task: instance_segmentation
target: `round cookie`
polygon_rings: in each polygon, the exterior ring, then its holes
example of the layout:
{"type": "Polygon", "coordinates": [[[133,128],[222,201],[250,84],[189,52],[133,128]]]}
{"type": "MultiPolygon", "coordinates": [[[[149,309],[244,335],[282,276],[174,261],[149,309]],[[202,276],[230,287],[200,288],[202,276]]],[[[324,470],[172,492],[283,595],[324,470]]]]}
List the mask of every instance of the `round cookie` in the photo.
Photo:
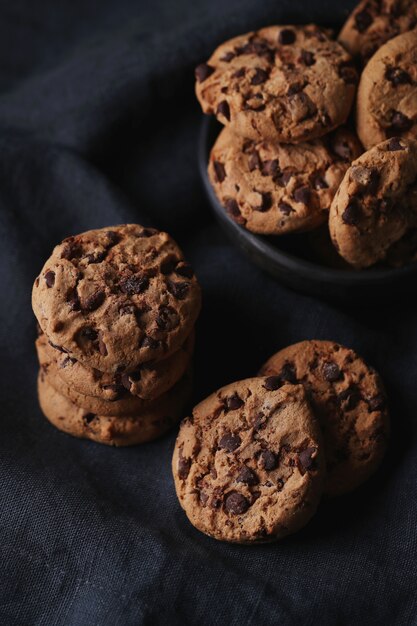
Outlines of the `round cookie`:
{"type": "Polygon", "coordinates": [[[65,240],[55,248],[35,282],[32,297],[32,305],[40,326],[52,344],[65,351],[85,365],[106,372],[132,372],[142,363],[163,358],[179,349],[189,334],[199,313],[201,301],[200,288],[191,268],[184,262],[182,252],[168,234],[134,224],[89,231],[65,240]]]}
{"type": "Polygon", "coordinates": [[[373,368],[369,367],[354,351],[329,341],[310,340],[298,343],[284,349],[272,356],[263,366],[259,372],[261,376],[269,376],[272,384],[281,385],[301,382],[305,388],[314,411],[322,426],[326,456],[327,474],[325,493],[334,496],[351,491],[365,481],[376,469],[380,463],[385,452],[389,433],[389,421],[386,398],[381,379],[373,368]]]}
{"type": "Polygon", "coordinates": [[[57,428],[68,434],[80,438],[90,439],[99,443],[116,446],[128,446],[150,441],[166,433],[180,418],[191,391],[191,381],[190,374],[186,374],[178,384],[149,408],[138,414],[119,417],[97,415],[80,408],[68,399],[57,392],[53,386],[49,384],[48,378],[41,369],[38,379],[38,391],[40,406],[46,418],[57,428]]]}
{"type": "Polygon", "coordinates": [[[387,41],[400,34],[414,29],[417,24],[417,3],[413,0],[362,0],[348,18],[339,35],[338,40],[354,57],[358,58],[364,63],[387,41]]]}
{"type": "Polygon", "coordinates": [[[358,91],[356,113],[357,131],[360,138],[365,147],[369,148],[393,136],[399,136],[410,139],[417,139],[417,30],[413,30],[391,40],[379,49],[366,66],[361,77],[358,91]]]}
{"type": "Polygon", "coordinates": [[[321,494],[325,470],[320,429],[306,399],[302,386],[286,385],[278,390],[270,387],[267,379],[253,378],[227,385],[196,406],[191,417],[182,422],[175,447],[172,466],[177,496],[191,523],[199,530],[217,539],[240,543],[263,542],[281,538],[297,530],[306,524],[315,512],[321,494]]]}
{"type": "Polygon", "coordinates": [[[163,360],[142,364],[137,370],[130,374],[120,372],[115,374],[105,373],[92,368],[87,368],[74,358],[50,345],[45,335],[41,333],[36,342],[36,346],[40,365],[55,361],[54,371],[63,381],[69,387],[80,394],[97,397],[105,401],[114,401],[133,396],[149,401],[159,397],[174,385],[182,377],[190,363],[194,347],[194,329],[180,349],[163,360]]]}
{"type": "Polygon", "coordinates": [[[392,138],[372,148],[354,161],[346,173],[331,205],[329,217],[329,227],[332,240],[340,255],[355,268],[367,267],[385,258],[390,247],[410,230],[416,227],[417,215],[417,143],[397,138],[392,138]]]}
{"type": "Polygon", "coordinates": [[[254,140],[264,139],[292,143],[311,140],[325,134],[345,122],[349,114],[356,89],[357,75],[350,56],[341,45],[331,39],[325,31],[314,25],[301,26],[272,26],[236,37],[220,45],[207,62],[196,67],[196,94],[204,113],[213,113],[222,124],[231,124],[235,133],[254,140]]]}
{"type": "Polygon", "coordinates": [[[208,169],[209,177],[218,198],[233,219],[255,233],[276,235],[313,228],[327,220],[330,204],[342,179],[352,160],[357,158],[363,150],[354,134],[342,127],[327,137],[300,144],[280,144],[272,142],[248,140],[234,134],[230,126],[223,129],[212,148],[208,169]]]}

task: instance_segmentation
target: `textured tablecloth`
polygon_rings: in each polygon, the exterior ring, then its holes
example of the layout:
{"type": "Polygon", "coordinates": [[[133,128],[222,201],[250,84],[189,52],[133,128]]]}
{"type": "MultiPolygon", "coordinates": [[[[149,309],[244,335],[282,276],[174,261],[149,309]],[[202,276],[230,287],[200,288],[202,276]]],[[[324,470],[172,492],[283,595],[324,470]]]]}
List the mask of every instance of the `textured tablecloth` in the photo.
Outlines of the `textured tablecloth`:
{"type": "Polygon", "coordinates": [[[228,241],[212,218],[198,175],[196,153],[201,114],[193,93],[193,70],[223,39],[269,23],[314,21],[338,25],[354,2],[269,0],[191,0],[33,2],[17,0],[0,5],[0,217],[1,327],[0,538],[0,625],[91,626],[154,624],[247,625],[405,625],[417,623],[416,581],[417,463],[417,337],[415,285],[410,285],[410,300],[403,306],[389,300],[385,307],[350,310],[291,292],[252,266],[228,241]],[[55,242],[82,230],[130,221],[167,229],[184,249],[202,284],[204,300],[197,336],[194,402],[198,401],[223,384],[254,374],[271,352],[298,340],[327,337],[357,349],[383,374],[391,400],[393,435],[386,463],[376,477],[353,495],[324,503],[308,528],[279,544],[249,547],[222,544],[200,534],[189,524],[176,499],[170,467],[175,432],[154,443],[129,449],[113,449],[69,437],[55,430],[41,415],[36,396],[35,324],[30,305],[31,285],[55,242]]]}

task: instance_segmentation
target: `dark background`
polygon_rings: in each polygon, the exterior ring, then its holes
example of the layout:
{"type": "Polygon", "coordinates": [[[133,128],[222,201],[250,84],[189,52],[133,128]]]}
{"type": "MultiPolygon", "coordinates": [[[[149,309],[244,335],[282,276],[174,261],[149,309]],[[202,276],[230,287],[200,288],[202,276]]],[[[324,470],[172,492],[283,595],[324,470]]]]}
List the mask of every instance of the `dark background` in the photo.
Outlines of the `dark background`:
{"type": "Polygon", "coordinates": [[[71,625],[206,624],[210,625],[417,624],[416,478],[417,474],[416,415],[417,334],[414,284],[407,303],[388,302],[383,306],[350,310],[290,292],[250,265],[228,241],[213,220],[199,180],[196,155],[201,115],[193,94],[193,70],[223,39],[269,23],[314,22],[340,25],[354,2],[252,0],[106,0],[69,2],[16,0],[0,3],[0,238],[1,303],[0,562],[0,625],[71,625]],[[200,534],[188,522],[175,497],[170,467],[175,432],[157,442],[129,449],[113,449],[68,437],[54,429],[41,415],[36,396],[35,324],[30,305],[31,284],[55,243],[74,232],[128,221],[144,223],[168,230],[183,247],[203,286],[204,306],[198,325],[194,402],[201,399],[221,385],[254,374],[265,359],[280,347],[308,338],[328,338],[347,344],[362,353],[383,375],[391,399],[393,434],[389,455],[378,475],[360,490],[346,498],[325,502],[306,530],[276,545],[245,547],[222,544],[200,534]]]}

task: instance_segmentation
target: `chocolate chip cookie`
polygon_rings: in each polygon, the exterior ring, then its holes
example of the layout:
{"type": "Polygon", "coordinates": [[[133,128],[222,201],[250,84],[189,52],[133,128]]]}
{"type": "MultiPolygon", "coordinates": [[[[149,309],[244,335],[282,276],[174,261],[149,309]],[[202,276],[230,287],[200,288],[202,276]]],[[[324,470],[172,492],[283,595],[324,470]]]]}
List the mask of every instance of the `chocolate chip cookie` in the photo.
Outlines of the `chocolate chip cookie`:
{"type": "Polygon", "coordinates": [[[350,56],[341,45],[331,39],[325,31],[314,25],[302,26],[272,26],[236,37],[220,45],[207,62],[196,67],[196,94],[205,114],[214,114],[222,124],[232,126],[235,133],[249,139],[260,140],[264,139],[292,143],[311,140],[321,136],[345,122],[349,114],[356,89],[357,75],[350,56]]]}
{"type": "Polygon", "coordinates": [[[269,385],[278,388],[282,385],[303,383],[313,409],[320,422],[323,431],[327,465],[326,493],[333,496],[351,491],[362,483],[376,470],[382,459],[386,449],[389,431],[389,421],[386,396],[380,377],[373,368],[369,367],[354,351],[333,342],[313,340],[298,343],[282,350],[271,357],[260,370],[260,375],[268,377],[269,385]]]}
{"type": "Polygon", "coordinates": [[[208,174],[216,194],[230,216],[249,230],[256,233],[276,235],[295,231],[312,229],[326,220],[332,199],[351,161],[361,155],[362,149],[356,136],[343,127],[326,137],[301,144],[281,144],[272,142],[248,140],[234,134],[229,126],[222,130],[212,150],[208,168],[208,174]]]}
{"type": "Polygon", "coordinates": [[[404,138],[417,139],[417,30],[413,30],[392,39],[379,49],[366,66],[361,77],[358,92],[356,113],[357,131],[364,146],[369,148],[393,136],[400,136],[404,138]]]}
{"type": "Polygon", "coordinates": [[[246,379],[226,386],[196,406],[191,417],[182,421],[173,456],[173,472],[177,496],[191,523],[199,530],[217,539],[240,543],[263,542],[284,537],[305,525],[315,512],[321,494],[324,475],[324,464],[320,429],[309,406],[302,386],[286,385],[277,390],[268,378],[246,379]]]}
{"type": "Polygon", "coordinates": [[[362,0],[354,10],[347,20],[339,35],[338,40],[353,56],[358,58],[364,63],[387,41],[400,34],[414,29],[417,24],[417,3],[413,0],[362,0]]]}
{"type": "Polygon", "coordinates": [[[179,349],[191,331],[200,309],[201,294],[198,283],[190,266],[185,262],[181,251],[168,234],[133,224],[90,231],[67,239],[55,248],[34,284],[32,299],[33,308],[41,328],[53,345],[65,351],[84,365],[106,372],[133,372],[143,363],[163,358],[179,349]]]}
{"type": "Polygon", "coordinates": [[[104,401],[115,401],[132,396],[147,400],[153,400],[167,391],[182,377],[190,363],[194,346],[194,332],[193,330],[179,350],[163,360],[145,363],[129,374],[122,372],[114,374],[101,372],[96,369],[84,367],[80,362],[66,353],[51,346],[43,333],[36,341],[39,363],[44,366],[54,362],[53,369],[56,375],[60,377],[64,384],[80,394],[97,397],[104,401]]]}
{"type": "Polygon", "coordinates": [[[417,143],[402,138],[394,137],[372,148],[351,164],[332,202],[329,217],[329,227],[333,243],[341,256],[354,267],[360,268],[369,266],[385,258],[391,246],[400,239],[410,230],[416,227],[417,217],[417,143]]]}
{"type": "Polygon", "coordinates": [[[40,406],[46,418],[57,428],[68,434],[80,438],[90,439],[99,443],[115,446],[125,446],[134,445],[152,440],[166,433],[179,419],[190,394],[191,384],[190,374],[186,374],[176,386],[165,394],[148,408],[140,413],[121,417],[105,416],[94,414],[81,408],[59,393],[50,383],[46,374],[41,370],[38,379],[38,390],[40,406]]]}

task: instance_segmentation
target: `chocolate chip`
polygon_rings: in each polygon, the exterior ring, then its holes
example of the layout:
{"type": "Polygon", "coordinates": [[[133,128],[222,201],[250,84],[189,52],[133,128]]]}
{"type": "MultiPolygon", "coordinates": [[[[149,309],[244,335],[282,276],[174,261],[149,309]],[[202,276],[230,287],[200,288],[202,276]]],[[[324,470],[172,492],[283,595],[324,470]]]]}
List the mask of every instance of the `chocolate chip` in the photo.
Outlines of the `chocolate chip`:
{"type": "Polygon", "coordinates": [[[230,108],[228,103],[225,99],[219,103],[216,112],[217,115],[220,114],[226,119],[230,122],[230,108]]]}
{"type": "Polygon", "coordinates": [[[377,411],[382,409],[385,408],[385,397],[381,394],[377,394],[377,395],[369,399],[368,400],[368,406],[371,412],[372,411],[377,411]]]}
{"type": "Polygon", "coordinates": [[[226,496],[224,505],[227,512],[232,514],[237,515],[245,513],[248,509],[250,505],[248,500],[241,494],[237,492],[231,492],[226,496]]]}
{"type": "Polygon", "coordinates": [[[294,212],[294,209],[287,203],[283,201],[281,201],[278,203],[278,207],[280,211],[280,212],[287,216],[290,215],[291,212],[294,212]]]}
{"type": "Polygon", "coordinates": [[[342,373],[339,367],[336,363],[332,361],[328,361],[323,364],[323,375],[326,381],[331,382],[335,382],[341,378],[342,373]]]}
{"type": "Polygon", "coordinates": [[[250,155],[248,161],[248,165],[249,169],[251,172],[255,170],[256,169],[261,167],[261,161],[258,153],[255,149],[250,155]]]}
{"type": "Polygon", "coordinates": [[[360,222],[362,215],[362,210],[360,205],[357,199],[351,198],[350,202],[345,209],[342,215],[342,220],[346,225],[356,226],[360,222]]]}
{"type": "Polygon", "coordinates": [[[168,257],[161,262],[160,266],[160,270],[163,275],[168,275],[172,273],[178,262],[178,259],[175,257],[168,257]]]}
{"type": "Polygon", "coordinates": [[[224,434],[219,441],[218,445],[219,449],[224,449],[229,452],[233,452],[235,450],[240,446],[241,442],[240,437],[236,434],[228,432],[228,433],[224,434]]]}
{"type": "Polygon", "coordinates": [[[404,150],[405,146],[401,143],[401,139],[398,137],[392,137],[389,142],[388,145],[388,150],[391,151],[395,151],[404,150]]]}
{"type": "Polygon", "coordinates": [[[351,410],[355,408],[361,399],[361,395],[359,389],[354,385],[352,385],[346,389],[338,394],[337,399],[340,404],[345,403],[345,410],[351,410]]]}
{"type": "Polygon", "coordinates": [[[180,300],[184,300],[189,292],[190,284],[186,282],[175,282],[168,280],[167,283],[167,289],[176,299],[180,300]]]}
{"type": "Polygon", "coordinates": [[[284,45],[289,45],[295,42],[296,36],[294,31],[290,29],[284,29],[279,32],[278,40],[279,44],[284,45]]]}
{"type": "Polygon", "coordinates": [[[230,62],[236,56],[234,52],[230,51],[225,54],[221,58],[220,60],[226,62],[230,62]]]}
{"type": "Polygon", "coordinates": [[[391,82],[395,86],[402,84],[411,84],[411,77],[409,73],[402,69],[398,67],[393,67],[387,66],[385,73],[385,78],[391,82]]]}
{"type": "Polygon", "coordinates": [[[228,214],[238,223],[245,223],[245,221],[243,217],[240,212],[239,207],[235,199],[228,199],[225,203],[225,208],[228,214]]]}
{"type": "Polygon", "coordinates": [[[107,251],[100,251],[102,252],[90,253],[85,256],[88,264],[96,264],[101,262],[105,259],[107,255],[107,251]]]}
{"type": "Polygon", "coordinates": [[[303,89],[305,85],[305,83],[294,83],[290,84],[286,92],[286,96],[291,96],[295,94],[300,93],[303,89]]]}
{"type": "Polygon", "coordinates": [[[234,393],[234,394],[224,399],[225,409],[225,410],[229,411],[232,410],[236,410],[244,405],[244,402],[237,393],[234,393]]]}
{"type": "Polygon", "coordinates": [[[120,290],[125,294],[130,296],[139,294],[144,292],[148,288],[149,284],[149,280],[147,276],[139,274],[136,274],[123,279],[119,283],[120,290]]]}
{"type": "Polygon", "coordinates": [[[170,331],[177,327],[180,321],[180,319],[176,311],[172,307],[163,305],[159,307],[158,315],[156,318],[156,323],[160,329],[170,331]]]}
{"type": "Polygon", "coordinates": [[[318,450],[314,447],[309,447],[302,451],[298,455],[298,459],[301,470],[308,471],[314,470],[316,467],[316,463],[315,458],[313,458],[314,453],[318,450]]]}
{"type": "Polygon", "coordinates": [[[357,13],[354,18],[355,23],[355,27],[358,32],[362,33],[366,31],[373,21],[372,15],[365,9],[357,13]]]}
{"type": "Polygon", "coordinates": [[[253,427],[255,431],[257,431],[263,429],[266,425],[266,421],[264,413],[261,410],[256,416],[253,422],[253,427]]]}
{"type": "Polygon", "coordinates": [[[296,384],[298,382],[294,366],[294,364],[287,362],[283,366],[279,375],[281,379],[282,380],[288,382],[292,384],[296,384]]]}
{"type": "Polygon", "coordinates": [[[63,347],[56,344],[55,344],[49,340],[48,341],[49,345],[55,349],[63,353],[67,353],[67,350],[63,348],[63,347]]]}
{"type": "Polygon", "coordinates": [[[290,96],[288,104],[292,117],[295,122],[301,122],[311,117],[317,113],[317,108],[309,96],[305,92],[301,92],[290,96]]]}
{"type": "Polygon", "coordinates": [[[270,192],[260,192],[261,198],[261,204],[257,206],[253,207],[256,211],[264,212],[270,209],[272,205],[272,196],[270,192]]]}
{"type": "Polygon", "coordinates": [[[319,175],[316,175],[313,180],[313,183],[316,190],[318,190],[328,188],[329,185],[327,183],[323,177],[319,175]]]}
{"type": "Polygon", "coordinates": [[[244,465],[240,471],[236,479],[236,482],[244,483],[250,486],[253,486],[259,483],[259,479],[254,471],[248,467],[244,465]]]}
{"type": "Polygon", "coordinates": [[[407,131],[411,128],[413,124],[412,120],[402,113],[394,110],[391,114],[390,131],[403,133],[407,131]]]}
{"type": "Polygon", "coordinates": [[[52,288],[54,286],[55,280],[55,272],[54,272],[50,270],[46,272],[44,276],[45,281],[48,288],[52,288]]]}
{"type": "Polygon", "coordinates": [[[258,465],[266,471],[271,471],[276,468],[278,460],[276,455],[272,451],[268,450],[261,450],[258,456],[258,465]]]}
{"type": "Polygon", "coordinates": [[[260,112],[265,110],[265,104],[263,101],[263,96],[260,94],[256,94],[254,95],[249,97],[245,100],[245,104],[244,106],[245,110],[251,110],[255,112],[260,112]]]}
{"type": "Polygon", "coordinates": [[[85,326],[81,331],[81,336],[86,339],[92,341],[96,340],[98,335],[97,331],[91,327],[85,326]]]}
{"type": "Polygon", "coordinates": [[[221,162],[217,161],[213,161],[213,167],[215,172],[216,178],[219,183],[221,183],[225,180],[226,176],[225,167],[221,162]]]}
{"type": "Polygon", "coordinates": [[[181,455],[180,454],[178,461],[178,469],[177,467],[178,476],[181,480],[185,480],[188,476],[191,466],[191,459],[187,458],[185,458],[181,455]]]}
{"type": "Polygon", "coordinates": [[[311,189],[307,186],[303,186],[296,189],[295,190],[293,194],[294,199],[297,203],[301,203],[307,206],[311,203],[312,198],[311,189]]]}
{"type": "Polygon", "coordinates": [[[241,78],[245,75],[246,71],[246,68],[242,67],[237,70],[232,74],[232,78],[241,78]]]}
{"type": "Polygon", "coordinates": [[[309,51],[302,49],[300,57],[300,61],[306,65],[306,66],[310,66],[314,65],[316,61],[314,55],[311,51],[309,51]]]}
{"type": "Polygon", "coordinates": [[[145,336],[141,341],[140,343],[140,347],[153,349],[157,349],[160,345],[158,340],[156,340],[149,336],[145,336]]]}
{"type": "Polygon", "coordinates": [[[259,85],[265,82],[268,78],[268,72],[260,68],[255,68],[255,73],[251,79],[251,84],[254,85],[259,85]]]}
{"type": "Polygon", "coordinates": [[[205,81],[215,70],[216,69],[206,63],[202,63],[195,68],[195,76],[198,82],[200,83],[205,81]]]}
{"type": "Polygon", "coordinates": [[[294,174],[294,170],[291,168],[286,168],[283,172],[279,177],[277,177],[276,181],[280,186],[285,187],[287,186],[291,178],[294,174]]]}
{"type": "Polygon", "coordinates": [[[378,188],[380,179],[380,174],[376,169],[363,166],[359,165],[355,165],[351,167],[350,178],[357,183],[368,193],[374,195],[378,188]]]}
{"type": "Polygon", "coordinates": [[[347,63],[345,64],[341,64],[338,69],[338,74],[341,79],[347,84],[356,84],[358,79],[357,71],[351,64],[347,63]]]}
{"type": "Polygon", "coordinates": [[[87,297],[84,301],[82,307],[84,311],[88,311],[90,312],[95,310],[100,307],[103,303],[105,299],[105,293],[103,290],[99,290],[87,297]]]}
{"type": "Polygon", "coordinates": [[[69,240],[65,246],[61,254],[61,258],[65,259],[70,260],[81,257],[83,252],[80,244],[74,241],[69,240]]]}
{"type": "Polygon", "coordinates": [[[278,376],[270,376],[268,377],[267,377],[264,383],[264,388],[269,391],[271,391],[276,390],[282,386],[282,381],[280,377],[278,376]]]}
{"type": "Polygon", "coordinates": [[[96,415],[92,413],[88,413],[83,416],[83,420],[87,425],[89,424],[95,419],[96,415]]]}
{"type": "Polygon", "coordinates": [[[147,238],[152,236],[158,233],[157,229],[146,227],[142,229],[142,231],[136,236],[139,237],[145,237],[147,238]]]}
{"type": "Polygon", "coordinates": [[[191,266],[188,264],[184,262],[180,262],[175,269],[175,273],[180,276],[185,277],[190,279],[194,276],[194,272],[191,266]]]}
{"type": "Polygon", "coordinates": [[[276,159],[272,160],[267,160],[262,162],[260,168],[261,174],[264,176],[270,176],[274,177],[278,175],[279,171],[279,166],[278,161],[279,160],[276,159]]]}

